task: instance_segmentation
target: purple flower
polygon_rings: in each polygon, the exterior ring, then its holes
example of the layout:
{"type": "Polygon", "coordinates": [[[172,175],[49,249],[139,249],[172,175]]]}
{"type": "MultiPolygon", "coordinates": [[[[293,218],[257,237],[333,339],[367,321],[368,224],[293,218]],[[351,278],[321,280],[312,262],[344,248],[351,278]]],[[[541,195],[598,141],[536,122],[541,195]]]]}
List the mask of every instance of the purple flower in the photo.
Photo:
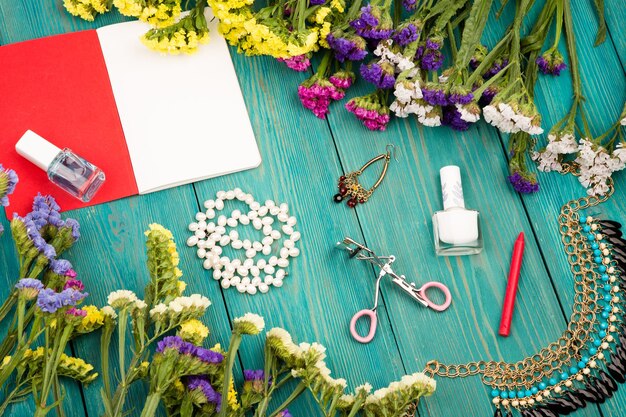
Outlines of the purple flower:
{"type": "Polygon", "coordinates": [[[195,390],[199,390],[203,395],[206,398],[207,402],[214,404],[216,408],[216,411],[219,411],[221,407],[221,396],[211,385],[208,380],[202,377],[189,377],[187,384],[187,388],[192,391],[195,390]]]}
{"type": "Polygon", "coordinates": [[[559,51],[555,49],[550,49],[543,54],[537,58],[536,63],[543,74],[549,75],[553,75],[558,76],[567,66],[564,61],[563,57],[559,51]]]}
{"type": "Polygon", "coordinates": [[[66,219],[65,222],[64,227],[71,227],[73,240],[77,241],[80,237],[80,226],[77,220],[70,218],[66,219]]]}
{"type": "Polygon", "coordinates": [[[327,35],[326,40],[335,53],[335,57],[339,62],[343,62],[347,60],[352,61],[358,61],[363,59],[367,55],[366,44],[365,40],[362,37],[355,35],[344,37],[335,35],[331,33],[327,35]]]}
{"type": "Polygon", "coordinates": [[[388,39],[393,32],[392,23],[387,11],[383,11],[379,6],[368,5],[361,8],[359,17],[356,19],[350,22],[350,26],[355,29],[357,34],[367,39],[376,40],[388,39]]]}
{"type": "Polygon", "coordinates": [[[174,349],[179,351],[185,342],[178,336],[166,336],[162,340],[158,342],[156,350],[157,353],[161,353],[168,349],[174,349]]]}
{"type": "Polygon", "coordinates": [[[539,185],[536,180],[527,178],[523,175],[518,172],[514,172],[513,174],[507,177],[508,181],[512,184],[513,187],[517,192],[527,194],[534,193],[539,191],[539,185]]]}
{"type": "Polygon", "coordinates": [[[288,68],[298,72],[304,72],[309,68],[311,64],[309,59],[306,54],[290,57],[285,59],[283,58],[278,58],[277,60],[286,64],[288,68]]]}
{"type": "Polygon", "coordinates": [[[491,68],[487,70],[483,76],[484,79],[487,80],[491,78],[497,74],[501,71],[507,66],[509,62],[508,59],[504,58],[504,59],[497,60],[492,64],[491,68]]]}
{"type": "Polygon", "coordinates": [[[448,126],[457,131],[465,131],[469,129],[470,125],[471,124],[461,118],[461,115],[455,106],[443,106],[442,109],[443,115],[442,120],[442,124],[448,126]]]}
{"type": "Polygon", "coordinates": [[[278,417],[293,417],[290,413],[288,409],[283,409],[278,415],[278,417]]]}
{"type": "Polygon", "coordinates": [[[365,96],[353,98],[346,105],[347,110],[355,115],[368,129],[384,131],[390,119],[389,113],[389,109],[383,101],[377,91],[373,93],[365,96]]]}
{"type": "Polygon", "coordinates": [[[498,92],[497,88],[493,86],[489,86],[485,91],[484,90],[478,102],[478,104],[484,107],[485,106],[489,105],[495,96],[498,92]]]}
{"type": "Polygon", "coordinates": [[[339,89],[346,90],[353,84],[355,78],[354,73],[347,71],[341,70],[334,74],[329,77],[329,82],[339,89]]]}
{"type": "Polygon", "coordinates": [[[37,305],[42,312],[49,313],[54,313],[63,306],[60,298],[56,292],[51,289],[47,288],[40,291],[38,295],[37,301],[37,305]]]}
{"type": "Polygon", "coordinates": [[[197,347],[195,351],[195,356],[203,362],[211,364],[217,364],[222,363],[224,357],[221,353],[200,347],[197,347]]]}
{"type": "Polygon", "coordinates": [[[405,46],[413,42],[418,39],[419,35],[419,30],[415,24],[411,23],[407,25],[399,27],[393,35],[392,38],[395,43],[401,46],[405,46]]]}
{"type": "Polygon", "coordinates": [[[66,275],[68,271],[72,270],[72,264],[68,261],[64,259],[54,259],[50,261],[50,267],[52,271],[53,272],[58,275],[66,275]]]}
{"type": "Polygon", "coordinates": [[[78,317],[84,317],[87,315],[87,311],[81,309],[77,309],[73,307],[69,308],[66,313],[73,316],[78,317]]]}
{"type": "Polygon", "coordinates": [[[403,7],[408,11],[411,11],[415,9],[417,2],[417,0],[403,0],[402,3],[403,3],[403,7]]]}
{"type": "MultiPolygon", "coordinates": [[[[262,393],[264,389],[265,375],[264,371],[262,369],[258,370],[243,370],[244,380],[244,389],[259,393],[262,393]]],[[[271,377],[269,383],[271,386],[271,377]]]]}
{"type": "Polygon", "coordinates": [[[303,106],[311,111],[319,118],[324,119],[329,112],[329,107],[332,101],[342,99],[345,95],[345,91],[336,87],[327,79],[316,74],[304,81],[298,88],[298,95],[303,106]]]}
{"type": "Polygon", "coordinates": [[[309,0],[309,2],[311,6],[322,5],[327,1],[325,0],[309,0]]]}
{"type": "Polygon", "coordinates": [[[37,228],[40,229],[48,224],[50,224],[56,227],[62,227],[64,223],[61,219],[59,211],[60,207],[52,196],[43,196],[39,193],[34,199],[31,212],[27,214],[26,218],[32,220],[37,228]]]}
{"type": "Polygon", "coordinates": [[[77,304],[89,295],[74,288],[66,288],[61,292],[57,294],[63,306],[73,306],[77,304]]]}
{"type": "Polygon", "coordinates": [[[472,101],[474,97],[472,93],[471,92],[467,93],[457,92],[455,92],[448,95],[448,102],[451,104],[461,104],[463,105],[468,104],[472,101]]]}
{"type": "Polygon", "coordinates": [[[73,289],[79,291],[83,291],[84,289],[84,285],[81,280],[72,279],[68,279],[64,285],[64,289],[73,289]]]}
{"type": "Polygon", "coordinates": [[[429,104],[435,106],[443,106],[449,104],[446,97],[446,93],[442,90],[435,88],[424,87],[422,89],[423,99],[429,104]]]}
{"type": "Polygon", "coordinates": [[[44,287],[44,285],[38,279],[30,278],[22,278],[16,283],[15,287],[25,298],[30,300],[35,298],[44,287]]]}
{"type": "Polygon", "coordinates": [[[8,195],[12,194],[19,179],[17,175],[14,170],[10,169],[5,169],[0,163],[0,206],[7,207],[9,203],[8,195]]]}
{"type": "Polygon", "coordinates": [[[360,68],[360,73],[365,80],[373,84],[378,88],[385,89],[389,89],[394,87],[395,82],[394,69],[393,65],[387,62],[379,63],[373,62],[369,64],[362,64],[360,68]]]}

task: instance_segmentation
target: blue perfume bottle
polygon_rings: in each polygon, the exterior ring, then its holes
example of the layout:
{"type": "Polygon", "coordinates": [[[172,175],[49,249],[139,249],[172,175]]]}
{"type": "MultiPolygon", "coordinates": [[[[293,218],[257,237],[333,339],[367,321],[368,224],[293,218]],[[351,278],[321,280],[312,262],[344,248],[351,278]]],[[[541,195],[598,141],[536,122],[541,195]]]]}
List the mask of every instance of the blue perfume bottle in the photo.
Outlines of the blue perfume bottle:
{"type": "Polygon", "coordinates": [[[28,130],[16,144],[16,150],[20,155],[47,172],[48,178],[55,184],[73,196],[85,202],[90,201],[105,181],[105,175],[103,171],[67,148],[61,149],[30,130],[28,130]]]}

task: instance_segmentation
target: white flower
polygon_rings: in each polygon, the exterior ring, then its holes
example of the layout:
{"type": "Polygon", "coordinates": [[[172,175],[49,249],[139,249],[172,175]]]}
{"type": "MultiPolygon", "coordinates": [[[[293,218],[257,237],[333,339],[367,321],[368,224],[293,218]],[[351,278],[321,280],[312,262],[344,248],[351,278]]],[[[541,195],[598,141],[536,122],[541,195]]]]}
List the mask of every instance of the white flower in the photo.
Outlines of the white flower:
{"type": "Polygon", "coordinates": [[[101,313],[112,318],[113,319],[117,318],[117,315],[115,311],[111,306],[108,305],[101,308],[101,313]]]}
{"type": "Polygon", "coordinates": [[[147,307],[147,304],[142,300],[139,299],[135,301],[135,308],[139,309],[143,309],[147,307]]]}
{"type": "Polygon", "coordinates": [[[409,88],[408,89],[406,84],[410,84],[411,83],[399,82],[395,83],[394,95],[400,103],[406,103],[410,102],[413,97],[413,90],[409,88]]]}
{"type": "Polygon", "coordinates": [[[411,69],[415,67],[415,63],[410,59],[400,54],[399,53],[396,57],[397,61],[396,62],[397,68],[401,71],[403,71],[411,69]]]}
{"type": "Polygon", "coordinates": [[[264,318],[256,314],[250,313],[246,313],[244,316],[234,319],[233,324],[234,331],[244,334],[255,335],[259,333],[264,329],[265,325],[264,318]]]}
{"type": "Polygon", "coordinates": [[[557,154],[568,154],[575,153],[578,149],[578,144],[573,134],[571,133],[565,133],[556,135],[552,133],[548,135],[548,143],[546,147],[547,151],[557,154]]]}
{"type": "Polygon", "coordinates": [[[436,127],[441,125],[441,120],[439,115],[435,113],[430,113],[422,115],[418,115],[418,121],[425,126],[432,127],[436,127]]]}
{"type": "Polygon", "coordinates": [[[532,160],[538,163],[537,169],[543,172],[549,172],[553,171],[560,172],[562,171],[562,166],[559,159],[559,154],[553,153],[546,149],[541,152],[534,152],[531,156],[532,160]]]}
{"type": "Polygon", "coordinates": [[[624,168],[624,164],[626,164],[626,147],[623,142],[620,142],[613,151],[612,154],[613,157],[618,159],[621,162],[622,166],[621,170],[622,169],[624,168]]]}
{"type": "Polygon", "coordinates": [[[626,126],[626,117],[622,118],[620,121],[620,125],[622,126],[626,126]]]}
{"type": "Polygon", "coordinates": [[[608,181],[614,171],[615,165],[611,157],[607,152],[605,148],[596,145],[586,138],[580,140],[578,156],[574,161],[579,164],[580,170],[579,181],[587,190],[587,195],[605,195],[608,191],[608,181]]]}
{"type": "Polygon", "coordinates": [[[472,106],[472,107],[465,105],[456,104],[457,111],[460,113],[460,118],[466,122],[473,123],[477,122],[480,118],[480,108],[477,106],[472,106]]]}
{"type": "Polygon", "coordinates": [[[367,394],[369,394],[370,393],[372,389],[372,385],[368,383],[365,383],[365,384],[358,386],[355,389],[355,393],[358,394],[362,391],[367,394]]]}
{"type": "Polygon", "coordinates": [[[153,316],[158,315],[166,313],[167,309],[168,309],[166,305],[162,303],[160,303],[151,309],[149,313],[150,315],[150,317],[155,317],[153,316]]]}
{"type": "Polygon", "coordinates": [[[137,299],[135,293],[129,290],[116,290],[118,291],[111,292],[108,296],[107,303],[114,308],[119,309],[124,308],[130,304],[135,302],[137,299]]]}

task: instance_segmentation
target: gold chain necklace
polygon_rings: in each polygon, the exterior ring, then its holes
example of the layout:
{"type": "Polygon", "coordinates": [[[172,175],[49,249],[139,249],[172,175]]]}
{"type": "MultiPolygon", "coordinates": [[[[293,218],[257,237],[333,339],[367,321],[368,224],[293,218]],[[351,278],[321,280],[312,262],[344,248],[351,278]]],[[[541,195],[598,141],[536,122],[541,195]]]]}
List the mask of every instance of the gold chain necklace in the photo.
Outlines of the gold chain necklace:
{"type": "Polygon", "coordinates": [[[427,375],[454,378],[481,375],[483,383],[491,387],[492,402],[496,407],[494,417],[501,417],[504,410],[510,416],[515,409],[524,417],[556,417],[583,407],[589,402],[602,402],[618,388],[616,382],[624,382],[626,373],[626,336],[620,334],[622,305],[620,294],[624,284],[620,281],[626,267],[626,242],[621,236],[620,226],[617,222],[599,220],[582,215],[581,211],[595,206],[607,200],[614,191],[611,183],[608,193],[601,197],[590,196],[571,201],[562,207],[559,218],[561,238],[572,272],[575,292],[573,309],[567,328],[560,338],[535,354],[515,363],[500,361],[481,361],[450,365],[434,360],[428,362],[424,371],[427,375]],[[609,354],[612,360],[608,363],[609,354]]]}

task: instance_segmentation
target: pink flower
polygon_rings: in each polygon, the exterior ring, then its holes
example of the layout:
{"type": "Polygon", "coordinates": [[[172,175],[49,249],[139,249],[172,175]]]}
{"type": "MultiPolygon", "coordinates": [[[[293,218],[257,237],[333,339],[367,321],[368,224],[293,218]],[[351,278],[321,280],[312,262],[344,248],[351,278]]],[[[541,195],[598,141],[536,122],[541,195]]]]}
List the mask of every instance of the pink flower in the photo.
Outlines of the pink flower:
{"type": "Polygon", "coordinates": [[[300,72],[304,72],[309,68],[311,64],[308,57],[305,53],[304,55],[300,55],[287,58],[278,58],[277,60],[286,64],[288,68],[300,72]]]}

